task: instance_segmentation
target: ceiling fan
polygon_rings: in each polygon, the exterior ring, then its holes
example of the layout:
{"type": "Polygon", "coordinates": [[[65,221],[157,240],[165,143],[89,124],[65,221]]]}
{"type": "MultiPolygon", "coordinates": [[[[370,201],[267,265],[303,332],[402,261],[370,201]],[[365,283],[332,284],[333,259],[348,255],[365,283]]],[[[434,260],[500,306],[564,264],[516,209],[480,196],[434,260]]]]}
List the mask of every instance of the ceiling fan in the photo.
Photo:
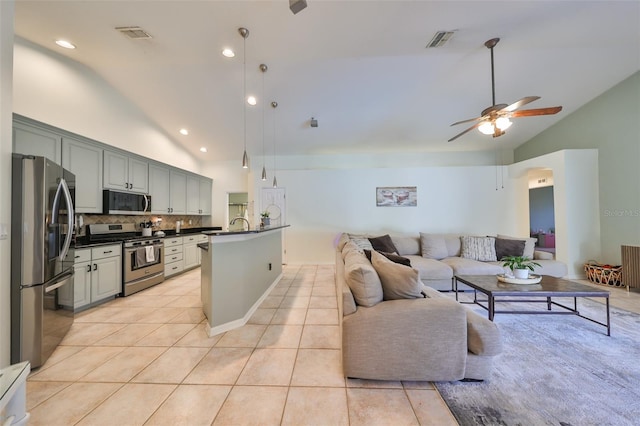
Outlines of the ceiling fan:
{"type": "Polygon", "coordinates": [[[524,110],[518,110],[519,108],[541,98],[537,96],[527,96],[509,105],[505,104],[496,104],[495,99],[494,57],[493,54],[493,49],[501,39],[494,38],[485,42],[484,45],[491,50],[491,68],[492,90],[492,105],[481,112],[481,116],[476,118],[460,121],[450,125],[453,126],[464,123],[475,122],[475,124],[447,141],[450,142],[474,129],[477,128],[483,133],[494,137],[498,137],[504,134],[506,129],[512,124],[509,118],[513,118],[543,115],[550,115],[558,113],[562,108],[561,106],[524,110]]]}

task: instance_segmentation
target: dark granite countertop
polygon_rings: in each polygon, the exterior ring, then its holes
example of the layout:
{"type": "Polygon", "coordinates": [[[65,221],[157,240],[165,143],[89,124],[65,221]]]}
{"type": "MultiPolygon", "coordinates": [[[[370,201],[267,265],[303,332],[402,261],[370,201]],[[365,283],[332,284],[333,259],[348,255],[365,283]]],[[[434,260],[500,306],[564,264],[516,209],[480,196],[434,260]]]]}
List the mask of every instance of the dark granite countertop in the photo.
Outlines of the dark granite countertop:
{"type": "Polygon", "coordinates": [[[201,232],[206,235],[218,236],[233,235],[252,234],[265,232],[278,229],[289,227],[291,225],[281,225],[279,226],[268,226],[252,229],[240,231],[216,231],[214,230],[206,231],[201,232]]]}
{"type": "MultiPolygon", "coordinates": [[[[165,233],[165,237],[157,237],[159,238],[181,236],[197,233],[207,233],[221,231],[223,227],[198,227],[196,228],[183,228],[179,234],[173,229],[169,229],[161,230],[165,233]]],[[[88,236],[75,237],[74,247],[78,249],[95,247],[99,246],[115,244],[119,244],[125,239],[112,241],[89,241],[88,236]]],[[[136,234],[137,238],[141,236],[141,232],[136,234]]]]}

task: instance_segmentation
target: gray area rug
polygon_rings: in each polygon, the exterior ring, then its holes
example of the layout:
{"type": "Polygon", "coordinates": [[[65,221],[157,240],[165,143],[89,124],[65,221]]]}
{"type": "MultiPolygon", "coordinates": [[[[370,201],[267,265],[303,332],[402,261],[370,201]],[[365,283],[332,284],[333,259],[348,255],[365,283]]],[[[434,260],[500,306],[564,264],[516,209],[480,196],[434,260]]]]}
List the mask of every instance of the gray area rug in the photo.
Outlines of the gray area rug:
{"type": "MultiPolygon", "coordinates": [[[[527,315],[497,314],[494,320],[501,330],[504,344],[504,351],[495,361],[493,378],[481,383],[464,382],[440,382],[435,385],[459,423],[465,425],[640,425],[640,315],[611,307],[612,328],[611,337],[606,336],[606,328],[573,315],[527,315]]],[[[604,305],[587,299],[578,299],[578,308],[582,314],[604,322],[606,318],[604,305]]],[[[486,317],[486,311],[472,305],[464,305],[477,312],[486,317]]],[[[503,309],[508,306],[501,304],[496,308],[503,309]]],[[[521,303],[516,308],[524,308],[521,303]]],[[[541,303],[534,307],[540,309],[541,303]]]]}

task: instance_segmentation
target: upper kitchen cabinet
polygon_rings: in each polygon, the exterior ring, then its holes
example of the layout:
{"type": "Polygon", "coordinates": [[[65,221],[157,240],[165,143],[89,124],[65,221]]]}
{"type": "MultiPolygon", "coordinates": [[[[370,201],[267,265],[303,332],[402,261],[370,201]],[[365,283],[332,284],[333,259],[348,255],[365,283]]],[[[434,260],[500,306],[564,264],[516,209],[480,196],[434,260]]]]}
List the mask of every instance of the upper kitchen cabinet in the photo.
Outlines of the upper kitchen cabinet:
{"type": "Polygon", "coordinates": [[[73,138],[64,137],[62,143],[63,167],[74,173],[76,180],[75,198],[76,204],[76,211],[79,213],[102,213],[103,209],[102,202],[102,168],[103,164],[102,160],[103,152],[102,148],[73,138]]]}
{"type": "Polygon", "coordinates": [[[151,212],[157,214],[186,214],[186,174],[177,170],[153,164],[149,164],[149,195],[151,195],[151,212]]]}
{"type": "Polygon", "coordinates": [[[149,193],[149,166],[147,162],[116,152],[104,150],[104,175],[103,184],[105,189],[111,189],[141,193],[145,194],[149,193]]]}
{"type": "Polygon", "coordinates": [[[38,127],[13,120],[13,152],[15,153],[38,156],[43,156],[58,164],[62,164],[62,138],[60,135],[38,127]]]}
{"type": "Polygon", "coordinates": [[[211,199],[212,183],[211,179],[206,178],[196,175],[187,175],[187,214],[198,215],[211,215],[211,199]]]}

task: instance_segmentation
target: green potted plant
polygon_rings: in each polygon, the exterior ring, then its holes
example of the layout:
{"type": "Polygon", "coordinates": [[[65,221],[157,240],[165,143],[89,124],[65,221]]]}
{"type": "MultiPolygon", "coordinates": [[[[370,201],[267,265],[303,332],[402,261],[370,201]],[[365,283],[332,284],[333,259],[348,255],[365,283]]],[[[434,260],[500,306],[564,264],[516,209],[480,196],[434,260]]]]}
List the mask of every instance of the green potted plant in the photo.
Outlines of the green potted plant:
{"type": "Polygon", "coordinates": [[[521,256],[506,256],[501,259],[503,263],[503,267],[508,267],[512,271],[515,278],[524,279],[529,278],[529,272],[533,272],[535,266],[541,267],[540,263],[535,262],[527,257],[521,256]]]}
{"type": "Polygon", "coordinates": [[[261,224],[264,226],[269,226],[270,224],[270,217],[269,219],[270,214],[268,211],[264,211],[260,213],[261,219],[261,224]]]}

